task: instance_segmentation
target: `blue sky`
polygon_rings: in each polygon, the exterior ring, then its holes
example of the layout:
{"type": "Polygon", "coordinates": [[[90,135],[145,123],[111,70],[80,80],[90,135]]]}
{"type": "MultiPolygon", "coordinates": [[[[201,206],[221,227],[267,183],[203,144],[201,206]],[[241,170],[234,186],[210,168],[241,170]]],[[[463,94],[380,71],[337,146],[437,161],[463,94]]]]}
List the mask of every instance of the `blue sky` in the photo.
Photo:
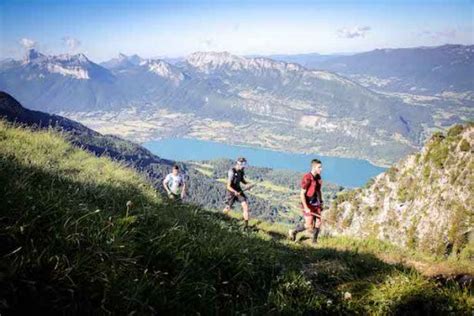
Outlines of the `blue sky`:
{"type": "Polygon", "coordinates": [[[275,54],[359,52],[380,48],[387,48],[440,45],[447,43],[473,44],[473,1],[265,1],[88,1],[13,1],[3,0],[0,4],[0,58],[11,57],[20,58],[28,47],[35,47],[48,54],[71,53],[84,53],[94,61],[102,61],[114,57],[120,52],[127,54],[138,54],[144,57],[172,57],[183,56],[195,51],[227,51],[237,54],[275,54]]]}

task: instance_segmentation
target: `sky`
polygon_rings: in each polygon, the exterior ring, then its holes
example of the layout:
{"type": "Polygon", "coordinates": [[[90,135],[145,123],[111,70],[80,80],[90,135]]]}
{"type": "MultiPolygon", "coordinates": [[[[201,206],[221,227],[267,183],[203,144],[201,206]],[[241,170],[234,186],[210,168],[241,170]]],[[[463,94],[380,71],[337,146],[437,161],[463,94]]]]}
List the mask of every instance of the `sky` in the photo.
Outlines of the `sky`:
{"type": "Polygon", "coordinates": [[[93,60],[99,62],[115,57],[120,53],[135,54],[148,58],[157,57],[182,57],[196,51],[226,51],[240,55],[255,55],[319,53],[323,54],[363,52],[378,48],[392,48],[441,45],[446,44],[473,44],[474,1],[406,1],[402,0],[382,1],[203,1],[123,1],[78,0],[60,1],[45,0],[29,1],[18,1],[1,0],[0,5],[0,58],[21,58],[27,49],[34,48],[46,54],[83,53],[93,60]]]}

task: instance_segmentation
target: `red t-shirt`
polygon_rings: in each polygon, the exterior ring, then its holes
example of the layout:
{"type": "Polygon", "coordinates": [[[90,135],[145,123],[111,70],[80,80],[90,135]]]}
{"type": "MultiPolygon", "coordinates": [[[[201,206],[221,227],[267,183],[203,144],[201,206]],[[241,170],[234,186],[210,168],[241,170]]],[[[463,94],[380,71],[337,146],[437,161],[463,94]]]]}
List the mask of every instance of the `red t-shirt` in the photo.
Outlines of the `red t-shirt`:
{"type": "Polygon", "coordinates": [[[322,203],[322,197],[318,195],[321,192],[322,182],[321,176],[318,174],[314,177],[313,174],[309,172],[303,176],[301,183],[301,188],[305,190],[306,190],[305,197],[306,195],[306,200],[307,202],[314,201],[315,199],[319,200],[320,203],[322,203]]]}

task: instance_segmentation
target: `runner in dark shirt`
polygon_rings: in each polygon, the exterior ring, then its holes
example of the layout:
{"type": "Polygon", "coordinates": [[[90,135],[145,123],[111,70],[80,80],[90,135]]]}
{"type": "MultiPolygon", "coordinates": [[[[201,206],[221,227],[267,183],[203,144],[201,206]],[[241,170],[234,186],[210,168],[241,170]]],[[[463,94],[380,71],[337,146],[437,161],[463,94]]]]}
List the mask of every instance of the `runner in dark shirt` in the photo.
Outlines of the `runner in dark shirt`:
{"type": "Polygon", "coordinates": [[[226,205],[223,211],[226,214],[232,209],[233,205],[236,201],[240,202],[243,210],[243,215],[245,226],[246,228],[248,225],[249,216],[249,212],[248,200],[241,187],[241,183],[245,184],[247,188],[251,187],[245,179],[245,175],[244,170],[246,166],[247,162],[245,158],[238,158],[234,167],[229,170],[227,175],[227,179],[225,203],[226,205]]]}

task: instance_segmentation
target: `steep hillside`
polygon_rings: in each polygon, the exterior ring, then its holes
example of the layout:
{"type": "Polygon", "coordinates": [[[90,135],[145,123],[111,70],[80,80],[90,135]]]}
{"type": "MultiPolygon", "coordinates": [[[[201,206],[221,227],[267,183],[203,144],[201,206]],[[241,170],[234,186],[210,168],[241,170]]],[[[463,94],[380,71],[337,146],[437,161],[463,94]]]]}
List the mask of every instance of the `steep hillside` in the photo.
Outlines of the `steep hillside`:
{"type": "Polygon", "coordinates": [[[318,249],[280,241],[261,231],[244,231],[234,221],[191,205],[170,204],[161,200],[143,178],[133,171],[105,157],[99,158],[71,145],[54,131],[35,131],[14,127],[0,120],[0,200],[4,201],[0,213],[0,282],[0,313],[5,314],[192,314],[302,314],[307,313],[342,314],[405,314],[409,312],[424,314],[469,313],[474,303],[469,292],[452,283],[445,286],[401,265],[384,263],[368,251],[370,244],[345,243],[358,251],[336,247],[338,240],[326,239],[318,249]]]}
{"type": "Polygon", "coordinates": [[[473,156],[474,134],[474,125],[456,125],[445,134],[435,133],[419,154],[412,155],[396,164],[385,173],[377,177],[364,188],[340,194],[326,216],[331,228],[330,233],[365,237],[372,236],[392,243],[441,255],[451,255],[474,259],[474,189],[474,161],[473,156]]]}

